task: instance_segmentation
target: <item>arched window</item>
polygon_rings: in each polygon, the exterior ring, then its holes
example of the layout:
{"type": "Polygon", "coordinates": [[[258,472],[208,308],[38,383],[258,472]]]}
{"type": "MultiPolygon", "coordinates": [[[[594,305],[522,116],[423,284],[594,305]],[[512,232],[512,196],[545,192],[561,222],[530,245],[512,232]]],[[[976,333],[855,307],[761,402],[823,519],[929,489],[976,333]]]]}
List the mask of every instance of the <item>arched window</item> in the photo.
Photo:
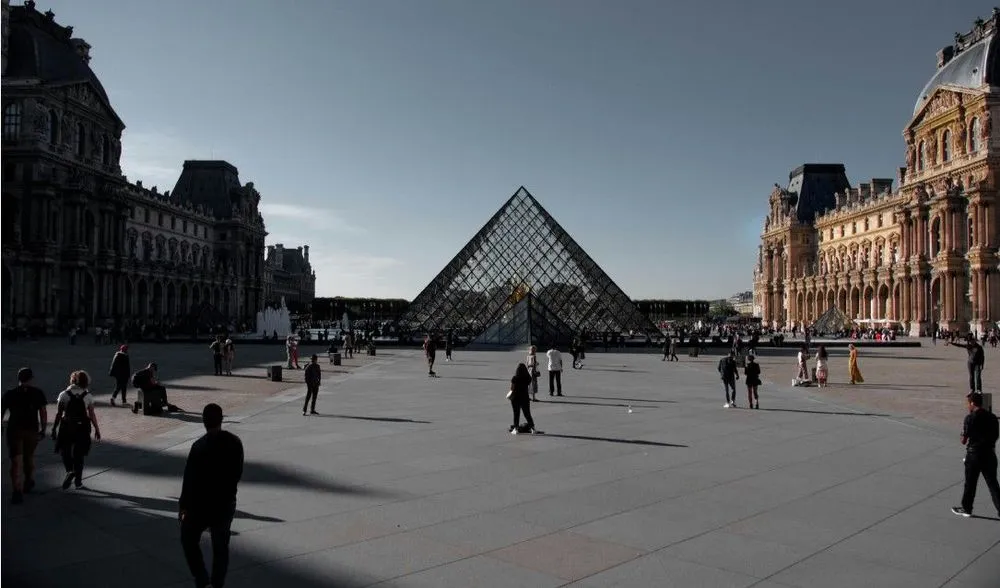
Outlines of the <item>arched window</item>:
{"type": "Polygon", "coordinates": [[[970,153],[974,153],[978,152],[981,146],[981,125],[979,117],[974,117],[969,126],[968,150],[970,153]]]}
{"type": "Polygon", "coordinates": [[[50,144],[55,145],[59,143],[59,119],[55,109],[50,109],[48,113],[48,139],[50,144]]]}
{"type": "Polygon", "coordinates": [[[83,156],[85,152],[86,148],[86,130],[83,123],[77,123],[77,141],[76,152],[78,156],[83,156]]]}
{"type": "Polygon", "coordinates": [[[107,135],[103,135],[101,142],[101,162],[106,165],[110,163],[111,159],[111,150],[110,141],[107,135]]]}
{"type": "Polygon", "coordinates": [[[930,244],[931,248],[930,255],[933,257],[937,256],[941,249],[941,221],[940,217],[936,217],[933,221],[931,227],[931,240],[930,244]]]}
{"type": "Polygon", "coordinates": [[[3,140],[15,140],[19,138],[21,128],[22,116],[22,109],[20,103],[10,103],[4,107],[3,126],[3,140]]]}
{"type": "Polygon", "coordinates": [[[968,248],[971,249],[975,246],[974,220],[972,216],[969,216],[967,220],[967,230],[968,248]]]}
{"type": "Polygon", "coordinates": [[[946,162],[950,161],[951,157],[951,131],[947,129],[943,131],[941,138],[941,150],[942,162],[946,162]]]}
{"type": "Polygon", "coordinates": [[[925,141],[920,141],[918,148],[917,165],[917,170],[920,171],[924,169],[925,163],[927,160],[927,149],[925,141]]]}

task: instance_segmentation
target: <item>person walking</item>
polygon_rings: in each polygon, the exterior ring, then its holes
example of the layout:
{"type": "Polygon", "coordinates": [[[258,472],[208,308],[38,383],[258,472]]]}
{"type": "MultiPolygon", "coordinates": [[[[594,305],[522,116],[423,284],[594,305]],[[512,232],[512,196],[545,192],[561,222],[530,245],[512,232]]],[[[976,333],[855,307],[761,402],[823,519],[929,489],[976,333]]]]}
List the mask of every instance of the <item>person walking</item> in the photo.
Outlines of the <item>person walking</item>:
{"type": "Polygon", "coordinates": [[[536,346],[533,345],[529,347],[529,351],[526,360],[526,366],[531,377],[531,401],[537,402],[538,383],[538,379],[540,375],[538,368],[537,350],[536,346]]]}
{"type": "Polygon", "coordinates": [[[734,408],[738,407],[736,399],[736,386],[735,382],[739,377],[734,351],[730,351],[727,355],[720,359],[717,368],[724,386],[726,397],[726,402],[723,408],[734,408]],[[730,396],[730,389],[732,393],[730,396]]]}
{"type": "Polygon", "coordinates": [[[818,385],[820,387],[824,387],[827,385],[828,377],[828,353],[824,345],[820,344],[817,349],[816,359],[816,373],[818,385]]]}
{"type": "Polygon", "coordinates": [[[319,414],[316,410],[316,403],[321,380],[321,368],[318,362],[318,356],[314,353],[311,357],[311,361],[306,367],[304,373],[304,377],[307,388],[307,392],[303,409],[303,416],[305,416],[311,404],[310,414],[315,415],[319,414]]]}
{"type": "Polygon", "coordinates": [[[509,430],[511,434],[516,435],[520,433],[520,416],[523,411],[526,428],[524,432],[535,434],[535,429],[530,409],[529,388],[533,379],[528,369],[524,363],[519,363],[511,380],[510,390],[507,396],[510,401],[513,413],[513,423],[509,430]]]}
{"type": "Polygon", "coordinates": [[[425,340],[423,344],[423,348],[428,367],[428,376],[432,377],[437,375],[436,374],[433,369],[435,360],[437,345],[434,338],[431,334],[425,335],[425,340]]]}
{"type": "Polygon", "coordinates": [[[111,406],[115,406],[115,400],[120,392],[121,398],[122,406],[127,406],[126,392],[129,378],[132,372],[130,362],[127,345],[121,345],[114,355],[110,366],[108,375],[115,379],[115,387],[110,402],[111,406]]]}
{"type": "Polygon", "coordinates": [[[453,338],[453,331],[449,330],[446,335],[445,345],[446,361],[451,362],[452,360],[453,338]]]}
{"type": "Polygon", "coordinates": [[[747,355],[746,364],[744,370],[744,380],[747,388],[748,406],[753,409],[759,409],[759,402],[758,389],[762,382],[760,378],[761,372],[760,364],[756,363],[754,355],[747,355]]]}
{"type": "Polygon", "coordinates": [[[972,516],[975,496],[980,475],[982,476],[990,493],[998,517],[1000,517],[1000,484],[997,477],[998,464],[995,446],[1000,435],[1000,427],[997,416],[983,408],[983,395],[977,392],[967,394],[968,409],[969,413],[964,420],[961,443],[966,446],[965,468],[965,482],[960,506],[951,508],[954,514],[965,517],[972,516]]]}
{"type": "Polygon", "coordinates": [[[561,352],[554,346],[546,352],[548,362],[549,392],[550,396],[556,395],[561,397],[563,395],[562,391],[561,376],[563,370],[562,357],[561,352]]]}
{"type": "Polygon", "coordinates": [[[202,418],[206,433],[192,445],[185,467],[179,503],[179,514],[181,543],[185,558],[198,588],[223,587],[227,573],[232,522],[235,515],[238,485],[242,477],[244,465],[244,449],[239,437],[222,429],[223,411],[219,405],[212,403],[204,406],[202,418]],[[199,540],[206,530],[210,532],[213,556],[211,574],[207,571],[199,540]]]}
{"type": "Polygon", "coordinates": [[[807,361],[808,359],[808,350],[806,346],[802,345],[797,355],[797,373],[796,380],[799,382],[803,382],[811,380],[808,371],[807,361]]]}
{"type": "Polygon", "coordinates": [[[223,375],[223,351],[222,347],[223,345],[222,336],[218,335],[212,342],[209,347],[213,355],[214,373],[217,377],[223,375]]]}
{"type": "Polygon", "coordinates": [[[860,371],[858,363],[858,351],[853,343],[849,345],[849,362],[848,366],[849,368],[850,384],[859,384],[864,382],[864,379],[860,371]]]}
{"type": "Polygon", "coordinates": [[[235,357],[235,345],[231,338],[227,338],[223,347],[223,356],[224,368],[226,375],[231,376],[235,357]]]}
{"type": "Polygon", "coordinates": [[[951,343],[945,342],[945,345],[949,345],[966,349],[968,356],[967,366],[969,375],[969,382],[970,392],[982,392],[982,372],[984,367],[985,355],[983,347],[971,332],[966,338],[966,343],[953,342],[951,343]]]}
{"type": "Polygon", "coordinates": [[[35,486],[34,473],[34,456],[38,443],[45,435],[47,424],[47,400],[43,391],[33,385],[33,371],[29,368],[25,367],[18,370],[17,376],[18,386],[5,392],[0,400],[0,417],[5,416],[9,410],[10,416],[6,430],[6,439],[11,462],[10,473],[13,491],[12,498],[13,505],[23,502],[23,493],[30,493],[35,486]]]}
{"type": "Polygon", "coordinates": [[[56,442],[56,450],[61,456],[66,473],[62,486],[65,491],[72,482],[78,490],[82,486],[82,473],[85,459],[91,447],[91,432],[95,440],[101,440],[101,435],[94,407],[93,397],[89,390],[90,379],[86,371],[76,371],[71,374],[69,387],[60,393],[57,399],[57,412],[53,425],[52,437],[56,442]]]}

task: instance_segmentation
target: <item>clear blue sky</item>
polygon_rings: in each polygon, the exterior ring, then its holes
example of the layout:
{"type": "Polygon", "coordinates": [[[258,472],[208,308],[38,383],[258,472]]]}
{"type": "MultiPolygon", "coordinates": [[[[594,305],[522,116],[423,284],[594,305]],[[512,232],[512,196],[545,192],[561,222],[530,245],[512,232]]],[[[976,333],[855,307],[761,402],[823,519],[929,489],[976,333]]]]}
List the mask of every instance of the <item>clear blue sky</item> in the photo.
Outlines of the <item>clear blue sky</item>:
{"type": "Polygon", "coordinates": [[[894,177],[905,156],[901,134],[920,90],[935,70],[935,53],[978,16],[988,17],[992,2],[967,0],[717,1],[380,0],[267,2],[227,0],[39,0],[38,5],[92,44],[92,64],[126,125],[124,167],[129,179],[171,190],[184,159],[225,158],[260,189],[270,242],[311,245],[319,295],[415,296],[520,185],[526,186],[595,260],[633,297],[714,298],[749,289],[768,192],[802,162],[844,162],[853,184],[875,177],[894,177]]]}

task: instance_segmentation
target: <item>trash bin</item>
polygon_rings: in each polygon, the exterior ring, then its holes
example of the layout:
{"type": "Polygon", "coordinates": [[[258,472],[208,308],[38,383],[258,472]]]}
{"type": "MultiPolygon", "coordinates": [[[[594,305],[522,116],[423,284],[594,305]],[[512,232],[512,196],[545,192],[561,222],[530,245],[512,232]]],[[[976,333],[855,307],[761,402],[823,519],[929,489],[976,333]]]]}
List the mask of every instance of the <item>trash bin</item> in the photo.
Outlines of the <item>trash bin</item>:
{"type": "Polygon", "coordinates": [[[342,365],[342,361],[340,352],[336,352],[332,354],[331,360],[334,366],[338,366],[342,365]]]}
{"type": "Polygon", "coordinates": [[[983,393],[983,408],[992,413],[993,411],[993,403],[992,399],[993,395],[992,393],[983,393]]]}
{"type": "Polygon", "coordinates": [[[267,377],[270,381],[275,382],[282,382],[282,365],[272,365],[267,368],[267,377]]]}

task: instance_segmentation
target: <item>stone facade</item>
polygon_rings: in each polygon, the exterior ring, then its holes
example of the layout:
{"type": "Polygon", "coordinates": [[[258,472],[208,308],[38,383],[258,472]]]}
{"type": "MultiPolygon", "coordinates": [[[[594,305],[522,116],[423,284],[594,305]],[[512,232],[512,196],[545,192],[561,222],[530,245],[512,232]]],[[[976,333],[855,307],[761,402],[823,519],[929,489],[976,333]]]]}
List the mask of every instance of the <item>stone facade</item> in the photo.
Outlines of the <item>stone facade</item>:
{"type": "Polygon", "coordinates": [[[899,169],[900,189],[892,191],[892,181],[881,179],[835,192],[833,205],[817,211],[812,220],[796,218],[796,193],[778,187],[772,192],[755,275],[754,301],[761,306],[765,325],[789,327],[807,325],[833,305],[851,318],[876,324],[899,324],[912,335],[926,334],[934,324],[949,330],[981,332],[1000,321],[1000,280],[997,193],[1000,168],[1000,137],[991,122],[1000,108],[1000,74],[1000,40],[996,40],[1000,15],[996,11],[991,19],[977,21],[971,33],[956,36],[956,43],[938,53],[938,71],[925,89],[904,132],[906,166],[899,169]]]}
{"type": "Polygon", "coordinates": [[[88,326],[130,321],[171,325],[210,315],[213,321],[251,322],[261,307],[263,284],[264,223],[258,211],[260,196],[251,183],[240,185],[236,168],[225,162],[187,161],[173,194],[126,181],[119,166],[123,125],[100,82],[90,68],[90,44],[72,37],[72,28],[56,24],[53,12],[38,13],[30,0],[22,6],[5,7],[3,89],[3,163],[2,186],[4,203],[2,264],[4,324],[52,331],[70,324],[88,326]],[[204,180],[196,191],[189,186],[192,175],[204,180]]]}
{"type": "Polygon", "coordinates": [[[309,259],[309,245],[301,246],[295,249],[285,248],[283,244],[277,244],[267,247],[267,255],[265,263],[264,286],[264,296],[265,304],[274,307],[280,306],[281,298],[285,299],[287,307],[294,312],[305,312],[310,310],[315,296],[315,275],[309,259]]]}

